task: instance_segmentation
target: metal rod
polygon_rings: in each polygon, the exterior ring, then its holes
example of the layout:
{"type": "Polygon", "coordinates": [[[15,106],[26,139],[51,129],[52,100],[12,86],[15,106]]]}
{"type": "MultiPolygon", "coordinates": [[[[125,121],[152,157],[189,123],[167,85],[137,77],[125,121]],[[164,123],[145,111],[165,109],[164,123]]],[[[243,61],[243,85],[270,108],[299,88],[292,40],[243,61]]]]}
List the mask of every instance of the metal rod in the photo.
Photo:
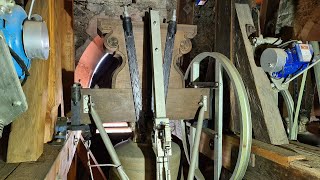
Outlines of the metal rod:
{"type": "Polygon", "coordinates": [[[307,68],[300,72],[290,79],[283,83],[283,85],[287,85],[288,84],[293,80],[295,79],[302,74],[307,71],[318,63],[320,62],[320,57],[318,56],[317,55],[315,59],[317,59],[314,63],[308,66],[307,68]]]}
{"type": "Polygon", "coordinates": [[[215,156],[214,163],[214,180],[219,180],[222,166],[222,144],[223,114],[223,85],[222,72],[222,68],[221,64],[217,61],[216,60],[215,67],[215,80],[219,85],[217,89],[215,89],[215,116],[214,120],[215,124],[214,129],[217,133],[215,137],[214,144],[214,158],[215,156]]]}
{"type": "Polygon", "coordinates": [[[121,179],[122,180],[129,180],[129,179],[124,170],[118,157],[110,139],[103,126],[100,118],[95,109],[91,106],[90,107],[90,112],[94,121],[96,126],[100,133],[100,135],[111,158],[113,162],[116,166],[116,168],[118,172],[121,179]]]}
{"type": "Polygon", "coordinates": [[[294,102],[292,97],[288,89],[285,89],[280,91],[284,99],[288,113],[289,123],[287,127],[287,131],[289,131],[289,137],[291,137],[293,124],[294,114],[294,102]]]}
{"type": "Polygon", "coordinates": [[[205,98],[204,96],[202,100],[199,104],[201,108],[200,109],[197,123],[196,134],[194,140],[193,146],[192,147],[192,151],[190,165],[188,175],[188,180],[194,180],[195,175],[195,171],[197,162],[197,156],[199,152],[199,146],[200,140],[203,124],[205,108],[204,99],[205,98]]]}
{"type": "Polygon", "coordinates": [[[288,137],[291,139],[289,140],[297,140],[298,126],[298,120],[301,104],[303,94],[306,81],[307,76],[307,72],[309,71],[305,71],[303,74],[303,75],[300,87],[298,99],[296,108],[294,116],[293,124],[290,135],[292,136],[288,137]]]}
{"type": "MultiPolygon", "coordinates": [[[[317,91],[319,95],[320,93],[320,64],[316,64],[318,65],[315,65],[314,69],[315,77],[317,87],[317,91]]],[[[314,52],[314,56],[319,56],[320,54],[319,46],[319,42],[317,41],[311,41],[311,44],[313,48],[314,52]]],[[[320,101],[320,95],[319,97],[319,103],[320,101]]]]}
{"type": "Polygon", "coordinates": [[[182,138],[182,142],[184,151],[188,164],[190,164],[190,159],[188,149],[187,142],[186,127],[184,120],[180,120],[181,128],[182,138]]]}
{"type": "Polygon", "coordinates": [[[32,0],[30,7],[28,16],[28,20],[32,19],[31,18],[31,16],[34,4],[35,0],[32,0]]]}

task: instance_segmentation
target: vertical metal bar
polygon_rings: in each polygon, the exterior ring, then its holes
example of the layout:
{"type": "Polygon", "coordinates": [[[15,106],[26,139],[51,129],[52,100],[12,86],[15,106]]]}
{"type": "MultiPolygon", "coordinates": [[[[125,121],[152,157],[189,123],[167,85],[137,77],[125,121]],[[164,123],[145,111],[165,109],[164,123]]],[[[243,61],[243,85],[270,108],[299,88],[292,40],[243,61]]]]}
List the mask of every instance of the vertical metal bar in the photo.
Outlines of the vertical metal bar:
{"type": "MultiPolygon", "coordinates": [[[[314,69],[315,77],[317,88],[318,95],[320,95],[320,68],[320,64],[316,64],[318,65],[315,65],[314,69]]],[[[314,51],[314,55],[315,57],[320,55],[319,44],[319,42],[317,41],[311,41],[311,45],[312,45],[314,51]]],[[[319,97],[319,103],[320,101],[320,96],[319,97]]]]}
{"type": "Polygon", "coordinates": [[[303,94],[306,81],[307,76],[307,72],[309,71],[305,71],[303,74],[301,83],[299,93],[296,109],[295,111],[293,125],[291,131],[293,133],[289,134],[292,135],[289,137],[291,141],[292,140],[297,140],[298,128],[298,120],[300,109],[302,98],[303,94]]]}
{"type": "Polygon", "coordinates": [[[199,81],[200,71],[200,62],[194,62],[192,65],[190,78],[190,82],[192,82],[199,81]]]}
{"type": "Polygon", "coordinates": [[[223,117],[222,119],[223,113],[223,85],[222,72],[222,68],[221,64],[217,61],[216,60],[215,67],[215,80],[218,84],[218,87],[219,88],[215,89],[215,116],[214,120],[215,124],[214,129],[217,134],[216,134],[214,142],[214,158],[215,156],[214,165],[214,180],[219,180],[222,166],[222,135],[223,117]]]}
{"type": "Polygon", "coordinates": [[[165,100],[164,91],[163,70],[162,50],[161,45],[161,41],[160,20],[159,13],[160,12],[151,10],[150,12],[151,26],[151,34],[152,38],[151,43],[152,48],[153,68],[153,72],[154,92],[155,114],[156,119],[157,118],[162,118],[166,117],[165,100]]]}
{"type": "Polygon", "coordinates": [[[154,136],[153,145],[155,150],[157,162],[157,179],[161,180],[163,179],[170,180],[171,178],[169,164],[169,156],[171,156],[171,132],[169,124],[169,120],[166,116],[165,97],[164,85],[163,68],[163,63],[161,46],[161,42],[160,19],[159,12],[151,10],[150,12],[151,40],[152,55],[153,75],[153,81],[154,103],[155,118],[154,129],[154,136]]]}

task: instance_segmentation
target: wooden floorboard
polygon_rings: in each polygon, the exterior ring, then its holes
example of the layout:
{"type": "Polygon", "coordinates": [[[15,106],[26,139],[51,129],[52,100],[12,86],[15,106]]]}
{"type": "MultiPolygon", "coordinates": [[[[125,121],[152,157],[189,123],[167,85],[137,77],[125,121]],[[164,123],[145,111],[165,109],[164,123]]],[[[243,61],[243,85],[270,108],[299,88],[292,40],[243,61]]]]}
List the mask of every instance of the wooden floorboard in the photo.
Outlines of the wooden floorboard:
{"type": "Polygon", "coordinates": [[[19,165],[19,163],[6,163],[2,161],[0,161],[0,180],[3,180],[7,178],[19,165]]]}
{"type": "MultiPolygon", "coordinates": [[[[9,180],[22,180],[45,179],[46,176],[51,167],[59,153],[60,150],[62,146],[54,146],[46,144],[45,144],[44,148],[44,152],[40,157],[38,161],[34,162],[22,163],[17,167],[16,167],[14,171],[9,174],[6,179],[9,180]]],[[[3,168],[0,171],[1,172],[3,168]]]]}
{"type": "Polygon", "coordinates": [[[68,133],[68,137],[64,144],[44,144],[44,152],[37,161],[20,163],[13,164],[7,163],[0,161],[0,180],[4,179],[13,180],[18,180],[51,179],[67,179],[67,175],[79,141],[81,135],[81,131],[71,131],[68,133]]]}

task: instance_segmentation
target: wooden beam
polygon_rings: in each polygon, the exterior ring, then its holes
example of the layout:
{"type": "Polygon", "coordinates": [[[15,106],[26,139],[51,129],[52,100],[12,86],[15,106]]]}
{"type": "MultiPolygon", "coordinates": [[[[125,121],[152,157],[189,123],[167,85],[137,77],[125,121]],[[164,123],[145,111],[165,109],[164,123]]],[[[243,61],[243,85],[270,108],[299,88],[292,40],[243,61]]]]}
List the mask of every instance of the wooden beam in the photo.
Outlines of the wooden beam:
{"type": "Polygon", "coordinates": [[[260,26],[262,34],[266,37],[274,36],[275,34],[276,27],[277,21],[277,17],[279,6],[280,0],[263,0],[261,5],[260,16],[260,26]]]}
{"type": "Polygon", "coordinates": [[[0,179],[6,179],[19,165],[19,163],[15,163],[11,164],[10,162],[10,164],[0,161],[0,179]]]}
{"type": "MultiPolygon", "coordinates": [[[[295,144],[290,144],[278,146],[266,143],[253,139],[252,144],[252,152],[251,150],[252,157],[246,172],[244,179],[273,179],[277,180],[284,179],[320,179],[320,150],[319,148],[301,144],[302,143],[291,142],[295,144]]],[[[239,137],[234,135],[223,135],[223,167],[224,167],[232,172],[236,163],[239,144],[239,137]]],[[[211,131],[203,131],[200,144],[206,145],[205,149],[200,146],[200,152],[214,161],[213,153],[214,149],[209,147],[209,142],[215,138],[211,131]]]]}
{"type": "MultiPolygon", "coordinates": [[[[54,125],[58,112],[58,107],[61,102],[62,93],[61,82],[61,51],[59,41],[62,41],[59,36],[61,24],[60,25],[61,19],[60,8],[63,8],[64,1],[45,0],[43,1],[37,1],[34,6],[33,12],[42,16],[48,27],[50,42],[50,55],[47,61],[32,60],[32,68],[29,70],[31,75],[23,89],[26,96],[29,107],[28,111],[21,116],[13,123],[9,140],[7,159],[8,162],[15,162],[34,161],[38,159],[43,151],[43,142],[49,141],[52,137],[54,125]]],[[[31,2],[30,0],[27,5],[27,12],[31,2]]],[[[65,38],[63,41],[67,41],[65,38]]]]}
{"type": "Polygon", "coordinates": [[[61,19],[65,16],[64,11],[64,1],[52,1],[49,6],[50,7],[54,8],[53,14],[50,16],[51,22],[49,26],[50,36],[50,56],[49,65],[48,90],[48,96],[47,111],[45,120],[44,143],[51,141],[53,137],[55,123],[57,119],[58,115],[58,108],[62,101],[62,81],[61,60],[62,60],[61,56],[64,50],[61,48],[63,40],[60,36],[65,33],[63,26],[60,25],[61,19]]]}
{"type": "MultiPolygon", "coordinates": [[[[134,111],[134,107],[132,97],[132,89],[82,89],[81,95],[91,95],[92,100],[95,104],[95,108],[100,117],[103,122],[131,122],[135,120],[134,111]]],[[[173,120],[186,119],[192,119],[194,118],[198,108],[198,103],[200,99],[201,95],[206,95],[208,98],[210,94],[209,89],[195,88],[182,88],[178,89],[169,89],[168,93],[167,104],[166,102],[167,116],[168,118],[173,120]]],[[[81,113],[81,120],[83,123],[90,124],[91,122],[88,114],[81,113]]],[[[205,114],[205,118],[209,118],[209,113],[208,110],[205,114]]],[[[81,100],[81,111],[82,113],[83,103],[81,100]]],[[[208,100],[208,108],[210,106],[208,100]]]]}
{"type": "Polygon", "coordinates": [[[271,87],[267,74],[263,71],[261,67],[257,67],[255,63],[253,50],[246,31],[246,26],[250,25],[254,26],[249,6],[246,4],[236,4],[237,8],[234,27],[233,44],[233,60],[242,78],[246,87],[249,99],[251,111],[252,122],[254,137],[259,140],[269,143],[278,145],[283,144],[288,144],[288,139],[282,122],[282,118],[279,111],[277,102],[277,94],[271,87]]]}
{"type": "MultiPolygon", "coordinates": [[[[87,153],[89,153],[90,161],[90,164],[93,165],[98,165],[98,163],[91,151],[89,149],[89,152],[87,151],[87,147],[84,143],[84,140],[82,136],[80,141],[79,146],[77,149],[77,154],[83,165],[86,169],[89,175],[90,173],[90,171],[88,165],[88,158],[87,153]]],[[[105,180],[106,180],[106,177],[103,172],[101,168],[101,167],[97,166],[99,167],[92,167],[92,171],[94,178],[94,179],[105,180]]]]}
{"type": "MultiPolygon", "coordinates": [[[[251,153],[259,156],[269,160],[276,163],[287,167],[289,166],[291,162],[298,160],[302,160],[306,159],[306,157],[295,152],[288,150],[266,143],[253,139],[252,144],[251,153]]],[[[228,148],[228,146],[232,147],[239,146],[240,140],[238,137],[234,136],[229,136],[225,135],[223,139],[224,143],[228,148]]],[[[226,150],[224,156],[225,157],[231,157],[231,150],[226,150]]],[[[224,159],[227,165],[228,163],[229,165],[228,161],[231,162],[231,159],[225,158],[224,159]]]]}
{"type": "MultiPolygon", "coordinates": [[[[251,154],[257,155],[278,164],[288,167],[291,162],[298,160],[303,160],[307,158],[303,155],[298,153],[291,150],[285,149],[282,147],[277,146],[266,143],[253,139],[252,143],[251,154]]],[[[239,147],[240,141],[239,136],[229,135],[223,135],[223,161],[224,167],[228,169],[232,169],[234,161],[232,152],[239,147]]],[[[214,157],[213,153],[214,149],[213,148],[209,149],[210,141],[214,141],[214,136],[212,132],[208,131],[208,129],[204,129],[202,133],[201,140],[200,152],[202,153],[214,161],[214,157]]]]}
{"type": "Polygon", "coordinates": [[[63,51],[61,58],[62,60],[61,64],[62,70],[62,75],[63,95],[63,102],[61,107],[62,115],[70,113],[71,109],[71,91],[70,89],[75,81],[74,79],[75,63],[75,50],[74,41],[73,14],[73,0],[68,0],[70,1],[64,1],[64,14],[65,14],[63,22],[63,29],[65,33],[61,34],[62,47],[63,51]]]}
{"type": "Polygon", "coordinates": [[[6,177],[7,180],[16,180],[23,179],[27,180],[38,179],[67,179],[67,175],[75,153],[81,135],[81,131],[71,131],[68,133],[68,137],[64,145],[53,145],[45,144],[44,149],[44,154],[40,157],[38,161],[32,162],[28,162],[20,163],[19,166],[12,171],[9,176],[6,177]]]}
{"type": "Polygon", "coordinates": [[[180,24],[193,24],[194,6],[193,1],[187,0],[178,0],[177,3],[177,22],[180,24]]]}
{"type": "MultiPolygon", "coordinates": [[[[78,177],[77,176],[78,170],[77,172],[78,168],[78,158],[77,154],[75,154],[70,167],[67,177],[68,180],[77,180],[78,177]]],[[[80,142],[78,145],[79,147],[80,142]]]]}
{"type": "Polygon", "coordinates": [[[263,158],[259,156],[255,156],[255,167],[249,166],[245,175],[244,179],[264,179],[281,180],[285,179],[296,180],[301,180],[320,179],[319,169],[310,167],[311,166],[302,162],[304,161],[294,161],[289,164],[291,165],[287,167],[273,162],[267,159],[263,158]]]}
{"type": "Polygon", "coordinates": [[[314,22],[310,20],[306,22],[306,23],[302,29],[299,35],[298,36],[301,40],[306,41],[319,41],[320,39],[320,23],[318,22],[314,22]]]}
{"type": "MultiPolygon", "coordinates": [[[[215,36],[214,51],[221,53],[231,60],[232,28],[233,17],[232,13],[234,10],[233,8],[234,0],[216,0],[215,17],[216,21],[215,26],[215,36]]],[[[233,90],[232,84],[229,82],[224,83],[224,98],[223,96],[224,101],[223,106],[224,114],[223,112],[224,120],[224,127],[229,127],[233,132],[237,132],[241,128],[237,128],[234,126],[240,122],[235,122],[236,118],[232,117],[237,115],[235,109],[238,108],[234,106],[236,100],[235,93],[233,90]]]]}
{"type": "Polygon", "coordinates": [[[319,20],[320,16],[320,12],[319,11],[320,5],[318,1],[310,0],[298,0],[297,5],[295,11],[296,9],[294,20],[294,33],[296,37],[304,41],[317,41],[320,39],[319,36],[319,26],[320,22],[319,20]]]}

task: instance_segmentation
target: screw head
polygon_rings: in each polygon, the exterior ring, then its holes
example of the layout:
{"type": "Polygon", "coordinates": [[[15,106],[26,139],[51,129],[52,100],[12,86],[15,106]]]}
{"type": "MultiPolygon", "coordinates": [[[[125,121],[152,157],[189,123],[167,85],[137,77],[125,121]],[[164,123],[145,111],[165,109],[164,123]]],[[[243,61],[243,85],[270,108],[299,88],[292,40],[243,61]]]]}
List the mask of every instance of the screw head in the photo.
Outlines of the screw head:
{"type": "Polygon", "coordinates": [[[12,106],[21,106],[22,104],[22,102],[20,101],[14,101],[12,104],[12,106]]]}

